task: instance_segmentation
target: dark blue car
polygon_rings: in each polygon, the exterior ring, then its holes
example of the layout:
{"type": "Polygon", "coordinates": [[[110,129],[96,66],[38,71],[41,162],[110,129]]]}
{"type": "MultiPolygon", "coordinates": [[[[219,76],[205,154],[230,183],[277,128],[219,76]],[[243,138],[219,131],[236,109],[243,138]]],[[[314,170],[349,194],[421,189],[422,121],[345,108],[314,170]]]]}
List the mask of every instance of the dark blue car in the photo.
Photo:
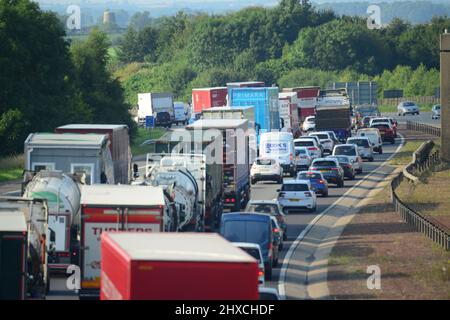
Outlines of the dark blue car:
{"type": "Polygon", "coordinates": [[[267,214],[251,213],[223,213],[221,221],[220,234],[226,239],[231,242],[243,242],[259,244],[262,252],[267,280],[270,280],[272,276],[272,267],[277,265],[278,259],[278,246],[273,246],[274,238],[272,227],[271,216],[267,214]]]}
{"type": "Polygon", "coordinates": [[[323,197],[327,197],[328,195],[328,184],[322,173],[318,171],[302,171],[298,173],[297,178],[299,180],[309,180],[312,188],[315,193],[318,194],[322,195],[323,197]]]}

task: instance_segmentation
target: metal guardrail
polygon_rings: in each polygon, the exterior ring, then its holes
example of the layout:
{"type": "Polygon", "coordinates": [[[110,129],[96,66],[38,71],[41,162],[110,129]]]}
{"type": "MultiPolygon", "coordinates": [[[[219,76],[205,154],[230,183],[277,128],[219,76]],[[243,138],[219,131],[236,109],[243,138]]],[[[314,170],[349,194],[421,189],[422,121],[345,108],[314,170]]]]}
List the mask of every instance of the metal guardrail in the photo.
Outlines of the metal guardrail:
{"type": "Polygon", "coordinates": [[[397,213],[399,213],[403,220],[411,226],[415,228],[415,230],[424,234],[434,242],[446,250],[450,250],[450,229],[435,219],[431,217],[423,215],[419,212],[414,211],[399,199],[396,193],[396,189],[398,188],[405,178],[411,181],[411,178],[407,176],[407,174],[412,175],[415,179],[419,179],[412,174],[419,174],[439,163],[439,149],[433,153],[429,155],[425,161],[412,163],[408,164],[409,169],[400,173],[397,177],[392,180],[391,185],[391,199],[397,213]]]}
{"type": "Polygon", "coordinates": [[[417,122],[407,120],[406,125],[406,129],[416,131],[422,132],[428,134],[434,135],[440,138],[441,134],[441,128],[435,126],[417,122]]]}
{"type": "Polygon", "coordinates": [[[431,152],[434,146],[434,142],[430,140],[423,143],[413,154],[413,159],[408,165],[404,167],[403,172],[404,177],[408,179],[411,182],[415,183],[419,181],[418,175],[419,175],[426,170],[434,166],[440,162],[439,153],[439,149],[432,153],[431,152]]]}

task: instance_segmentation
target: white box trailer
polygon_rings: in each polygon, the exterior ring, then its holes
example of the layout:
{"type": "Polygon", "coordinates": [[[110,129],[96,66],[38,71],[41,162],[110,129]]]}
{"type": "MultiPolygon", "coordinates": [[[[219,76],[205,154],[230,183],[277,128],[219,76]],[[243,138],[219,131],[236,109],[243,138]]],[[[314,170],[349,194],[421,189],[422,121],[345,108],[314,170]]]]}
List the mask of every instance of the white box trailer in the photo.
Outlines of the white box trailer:
{"type": "Polygon", "coordinates": [[[80,297],[98,297],[100,286],[100,238],[103,231],[112,232],[123,231],[156,233],[163,231],[164,215],[166,204],[162,187],[122,185],[94,185],[82,187],[81,204],[80,260],[79,264],[81,271],[81,284],[80,297]]]}
{"type": "Polygon", "coordinates": [[[150,116],[156,117],[157,112],[169,112],[170,116],[173,123],[175,117],[174,110],[174,102],[172,93],[138,93],[138,122],[145,122],[145,117],[150,116]]]}
{"type": "Polygon", "coordinates": [[[108,137],[103,134],[73,134],[69,133],[65,134],[49,133],[31,133],[25,141],[24,151],[25,157],[25,170],[38,172],[42,170],[46,170],[53,171],[58,170],[64,173],[86,173],[86,184],[97,184],[102,183],[115,184],[114,166],[108,143],[108,137]]]}

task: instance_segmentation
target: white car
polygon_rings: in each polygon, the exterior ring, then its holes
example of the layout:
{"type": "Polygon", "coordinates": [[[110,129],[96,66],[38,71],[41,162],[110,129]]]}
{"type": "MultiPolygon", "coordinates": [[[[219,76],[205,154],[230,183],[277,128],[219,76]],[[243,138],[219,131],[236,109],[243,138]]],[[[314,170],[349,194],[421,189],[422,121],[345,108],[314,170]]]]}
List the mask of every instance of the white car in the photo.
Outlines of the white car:
{"type": "Polygon", "coordinates": [[[323,147],[323,151],[329,153],[331,153],[334,147],[334,144],[333,137],[331,137],[330,133],[326,131],[322,131],[320,132],[312,132],[307,136],[316,136],[320,141],[323,147]]]}
{"type": "Polygon", "coordinates": [[[278,194],[278,200],[283,209],[285,213],[292,209],[305,209],[310,212],[315,212],[317,207],[316,193],[312,189],[310,181],[306,180],[291,180],[283,182],[281,189],[277,190],[278,194]]]}
{"type": "Polygon", "coordinates": [[[383,144],[380,132],[377,128],[366,128],[362,129],[358,129],[356,136],[359,137],[367,137],[370,141],[372,145],[374,151],[379,153],[380,154],[384,153],[383,152],[383,147],[382,149],[383,144]]]}
{"type": "Polygon", "coordinates": [[[375,161],[374,160],[373,148],[371,143],[368,137],[352,137],[347,139],[346,144],[354,144],[358,146],[358,151],[362,159],[366,159],[371,162],[375,161]]]}
{"type": "Polygon", "coordinates": [[[311,164],[311,163],[313,159],[308,149],[308,147],[295,147],[295,158],[297,170],[307,170],[311,164]]]}
{"type": "Polygon", "coordinates": [[[265,284],[265,280],[264,276],[265,272],[263,258],[261,249],[259,244],[254,243],[242,242],[233,242],[232,244],[237,247],[244,251],[254,258],[258,261],[259,273],[258,275],[259,285],[263,285],[265,284]]]}
{"type": "Polygon", "coordinates": [[[369,127],[373,125],[374,124],[382,123],[386,123],[391,122],[389,118],[385,117],[375,117],[377,118],[373,118],[370,120],[369,127]]]}
{"type": "Polygon", "coordinates": [[[310,116],[306,117],[302,125],[302,130],[305,132],[311,131],[315,130],[315,116],[310,116]]]}
{"type": "Polygon", "coordinates": [[[307,147],[309,152],[313,159],[316,158],[321,157],[322,155],[321,149],[319,145],[318,144],[316,139],[305,137],[307,138],[299,138],[294,140],[294,147],[307,147]]]}
{"type": "Polygon", "coordinates": [[[398,115],[401,116],[405,116],[406,114],[410,114],[414,115],[415,114],[419,115],[420,111],[419,108],[416,103],[409,101],[403,101],[405,102],[400,102],[398,106],[397,105],[398,115]]]}
{"type": "Polygon", "coordinates": [[[251,184],[254,184],[259,181],[274,181],[280,184],[283,182],[283,168],[276,159],[266,158],[257,158],[253,164],[250,172],[251,184]]]}
{"type": "Polygon", "coordinates": [[[337,145],[334,147],[332,155],[345,155],[349,157],[356,172],[358,173],[362,173],[363,171],[363,162],[358,150],[358,146],[354,144],[340,144],[342,145],[337,145]]]}

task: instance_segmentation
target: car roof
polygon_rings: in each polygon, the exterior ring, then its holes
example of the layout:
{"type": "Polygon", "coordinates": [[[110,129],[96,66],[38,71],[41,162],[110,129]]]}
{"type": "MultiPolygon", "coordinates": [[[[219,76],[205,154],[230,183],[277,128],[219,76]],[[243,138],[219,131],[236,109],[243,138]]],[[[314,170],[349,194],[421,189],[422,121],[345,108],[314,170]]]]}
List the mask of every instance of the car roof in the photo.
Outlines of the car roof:
{"type": "Polygon", "coordinates": [[[340,144],[335,146],[335,148],[340,147],[348,146],[357,147],[355,144],[351,144],[345,143],[347,144],[340,144]]]}
{"type": "Polygon", "coordinates": [[[328,134],[331,132],[329,131],[315,131],[313,132],[309,133],[311,134],[328,134]]]}
{"type": "Polygon", "coordinates": [[[278,206],[279,202],[276,200],[251,200],[247,203],[250,204],[277,204],[278,206]]]}
{"type": "Polygon", "coordinates": [[[258,220],[262,221],[270,219],[271,215],[269,214],[262,213],[246,212],[225,212],[222,214],[222,218],[225,219],[239,218],[240,217],[245,218],[245,220],[258,220]]]}
{"type": "Polygon", "coordinates": [[[294,138],[294,142],[300,141],[302,140],[317,141],[312,137],[306,136],[308,137],[302,137],[295,139],[294,138]]]}
{"type": "Polygon", "coordinates": [[[346,140],[348,141],[360,139],[367,140],[368,140],[370,139],[364,136],[353,136],[355,137],[350,137],[346,140]]]}

